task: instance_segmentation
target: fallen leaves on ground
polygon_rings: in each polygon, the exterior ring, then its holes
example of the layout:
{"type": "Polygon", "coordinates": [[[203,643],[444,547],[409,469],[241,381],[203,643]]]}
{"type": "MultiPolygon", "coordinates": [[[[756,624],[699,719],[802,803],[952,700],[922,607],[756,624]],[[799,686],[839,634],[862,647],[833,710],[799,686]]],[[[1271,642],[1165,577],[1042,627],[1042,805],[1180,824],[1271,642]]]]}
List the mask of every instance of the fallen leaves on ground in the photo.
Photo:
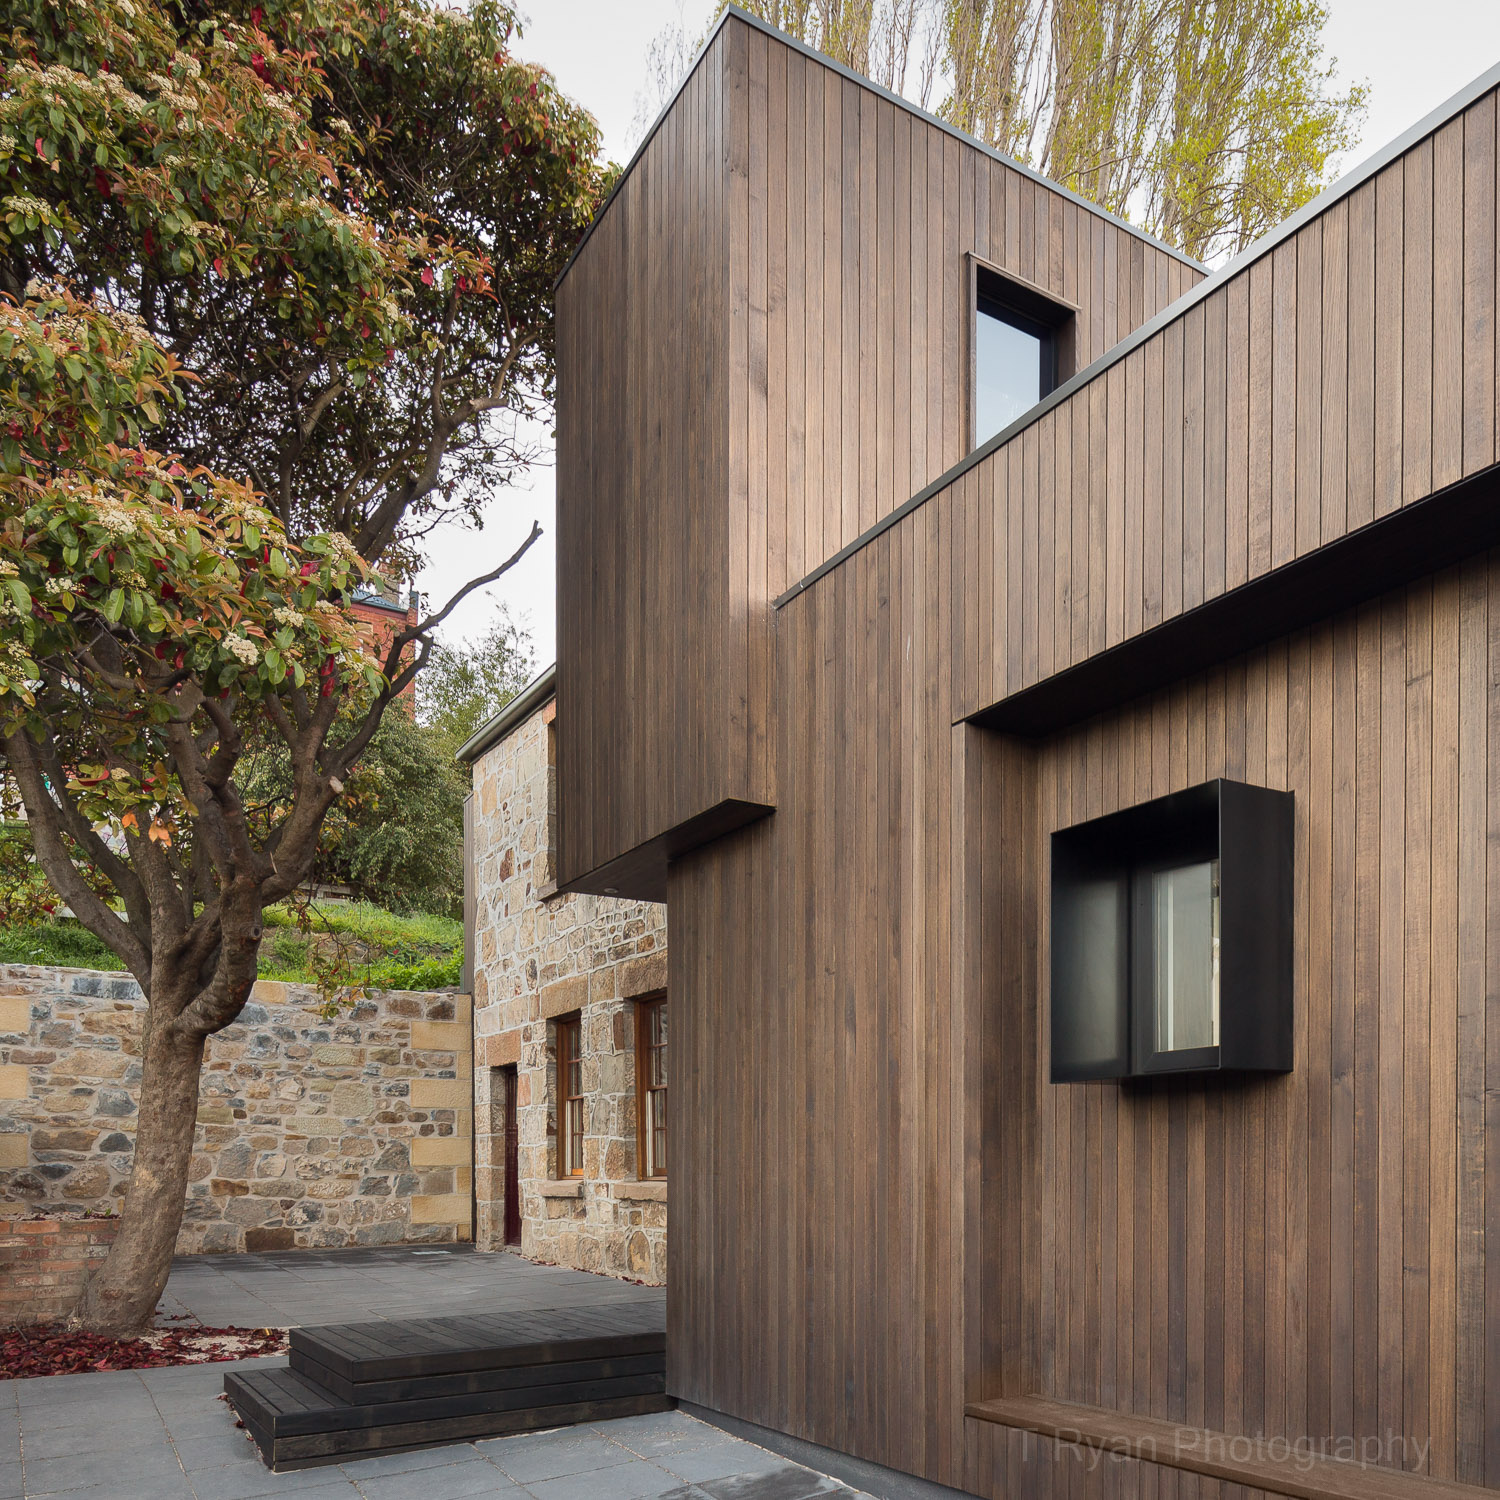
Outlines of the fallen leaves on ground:
{"type": "Polygon", "coordinates": [[[142,1369],[254,1358],[285,1353],[289,1344],[284,1329],[198,1326],[159,1330],[133,1339],[118,1339],[44,1324],[0,1330],[0,1380],[73,1373],[142,1369]]]}

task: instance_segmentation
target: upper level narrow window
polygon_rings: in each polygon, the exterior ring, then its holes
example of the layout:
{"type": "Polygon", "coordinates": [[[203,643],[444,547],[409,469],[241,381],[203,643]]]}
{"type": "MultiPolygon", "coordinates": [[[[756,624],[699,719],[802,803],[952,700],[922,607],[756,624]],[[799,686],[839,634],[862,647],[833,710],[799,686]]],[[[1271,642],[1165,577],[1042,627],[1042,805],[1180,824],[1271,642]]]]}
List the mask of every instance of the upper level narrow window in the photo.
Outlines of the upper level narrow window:
{"type": "Polygon", "coordinates": [[[574,1017],[556,1022],[557,1093],[558,1099],[558,1176],[563,1177],[583,1176],[584,1109],[581,1048],[581,1019],[574,1017]]]}
{"type": "Polygon", "coordinates": [[[643,1178],[664,1178],[667,1174],[667,1013],[665,997],[642,1001],[638,1004],[637,1065],[639,1140],[639,1175],[643,1178]]]}
{"type": "Polygon", "coordinates": [[[1046,397],[1071,371],[1063,370],[1070,357],[1072,311],[1022,284],[976,264],[974,282],[973,357],[973,441],[977,448],[1046,397]]]}

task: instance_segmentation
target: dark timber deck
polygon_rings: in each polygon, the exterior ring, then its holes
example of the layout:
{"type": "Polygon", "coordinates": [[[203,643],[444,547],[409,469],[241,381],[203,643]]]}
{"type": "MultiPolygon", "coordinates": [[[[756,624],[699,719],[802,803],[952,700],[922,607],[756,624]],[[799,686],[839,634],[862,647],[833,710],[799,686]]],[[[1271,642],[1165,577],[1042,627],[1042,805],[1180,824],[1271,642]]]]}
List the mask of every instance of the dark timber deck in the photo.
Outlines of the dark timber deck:
{"type": "Polygon", "coordinates": [[[278,1471],[338,1462],[349,1458],[668,1409],[674,1404],[665,1394],[665,1305],[661,1296],[627,1303],[293,1329],[289,1367],[226,1375],[225,1392],[271,1468],[278,1471]]]}

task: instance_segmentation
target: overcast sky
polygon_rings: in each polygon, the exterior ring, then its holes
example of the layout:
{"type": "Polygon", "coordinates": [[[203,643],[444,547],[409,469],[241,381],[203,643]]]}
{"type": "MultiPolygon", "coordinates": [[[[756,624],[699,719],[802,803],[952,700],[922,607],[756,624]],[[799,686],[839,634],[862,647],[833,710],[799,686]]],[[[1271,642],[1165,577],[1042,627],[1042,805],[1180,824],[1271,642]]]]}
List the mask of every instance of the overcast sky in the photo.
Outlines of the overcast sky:
{"type": "MultiPolygon", "coordinates": [[[[1371,85],[1370,107],[1360,148],[1342,166],[1350,169],[1500,60],[1500,6],[1493,0],[1332,0],[1327,42],[1344,79],[1363,79],[1371,85]]],[[[530,19],[517,52],[550,68],[565,91],[586,106],[599,120],[608,152],[622,162],[634,140],[632,130],[651,41],[666,27],[679,20],[692,35],[701,31],[711,8],[710,0],[521,0],[530,19]]],[[[431,597],[445,600],[465,581],[513,551],[535,517],[545,536],[500,584],[469,599],[451,619],[453,636],[476,638],[486,631],[501,600],[530,625],[540,665],[552,660],[555,649],[554,606],[555,577],[553,471],[549,464],[534,471],[529,489],[508,491],[495,501],[482,534],[455,529],[432,540],[432,563],[418,583],[431,597]]]]}

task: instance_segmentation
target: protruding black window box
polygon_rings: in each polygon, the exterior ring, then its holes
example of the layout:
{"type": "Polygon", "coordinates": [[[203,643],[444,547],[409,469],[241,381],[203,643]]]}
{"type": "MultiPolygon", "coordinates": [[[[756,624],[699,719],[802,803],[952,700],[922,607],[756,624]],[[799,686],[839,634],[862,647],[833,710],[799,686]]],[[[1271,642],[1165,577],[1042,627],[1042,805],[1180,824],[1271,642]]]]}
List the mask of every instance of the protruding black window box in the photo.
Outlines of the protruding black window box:
{"type": "Polygon", "coordinates": [[[1286,1072],[1292,1069],[1293,794],[1220,779],[1052,834],[1051,951],[1051,1079],[1055,1083],[1191,1072],[1286,1072]]]}

